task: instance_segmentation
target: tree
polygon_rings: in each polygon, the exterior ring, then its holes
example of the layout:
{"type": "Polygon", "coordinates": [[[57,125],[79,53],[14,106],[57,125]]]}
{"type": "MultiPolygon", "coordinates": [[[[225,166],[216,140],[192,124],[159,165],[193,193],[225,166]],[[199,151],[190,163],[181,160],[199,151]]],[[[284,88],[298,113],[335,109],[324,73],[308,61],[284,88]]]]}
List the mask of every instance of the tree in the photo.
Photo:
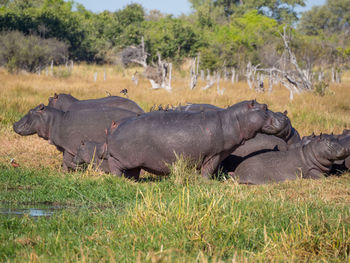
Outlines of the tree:
{"type": "Polygon", "coordinates": [[[327,0],[326,4],[322,6],[317,6],[312,8],[311,10],[304,13],[303,14],[298,25],[299,30],[304,33],[308,35],[317,35],[323,33],[330,34],[342,32],[346,31],[349,32],[350,30],[350,0],[333,0],[331,1],[327,0]]]}
{"type": "Polygon", "coordinates": [[[185,56],[194,56],[198,50],[199,37],[193,30],[191,26],[188,22],[178,19],[168,17],[159,20],[158,22],[151,21],[147,21],[145,25],[146,28],[145,33],[145,40],[148,52],[150,53],[150,57],[153,61],[157,59],[157,53],[159,52],[162,58],[166,59],[167,58],[181,59],[185,56]]]}
{"type": "Polygon", "coordinates": [[[228,18],[232,16],[240,16],[249,10],[253,9],[258,10],[259,14],[263,14],[267,16],[276,20],[281,23],[288,23],[290,24],[297,21],[297,14],[295,10],[296,6],[305,6],[305,0],[189,0],[193,8],[198,11],[201,6],[210,4],[221,9],[223,15],[228,18]]]}

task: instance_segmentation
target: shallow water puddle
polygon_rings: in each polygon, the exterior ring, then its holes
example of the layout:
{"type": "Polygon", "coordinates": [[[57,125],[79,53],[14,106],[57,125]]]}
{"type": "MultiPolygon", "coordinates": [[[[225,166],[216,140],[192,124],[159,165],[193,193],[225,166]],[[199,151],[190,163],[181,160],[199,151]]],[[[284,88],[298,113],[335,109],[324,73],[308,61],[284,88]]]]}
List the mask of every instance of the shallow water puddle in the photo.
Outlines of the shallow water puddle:
{"type": "Polygon", "coordinates": [[[0,215],[7,216],[22,216],[27,215],[34,218],[45,217],[49,218],[50,217],[55,213],[62,209],[62,208],[54,206],[49,206],[45,207],[25,207],[27,208],[21,207],[22,208],[16,207],[9,207],[3,208],[5,207],[0,207],[0,215]]]}

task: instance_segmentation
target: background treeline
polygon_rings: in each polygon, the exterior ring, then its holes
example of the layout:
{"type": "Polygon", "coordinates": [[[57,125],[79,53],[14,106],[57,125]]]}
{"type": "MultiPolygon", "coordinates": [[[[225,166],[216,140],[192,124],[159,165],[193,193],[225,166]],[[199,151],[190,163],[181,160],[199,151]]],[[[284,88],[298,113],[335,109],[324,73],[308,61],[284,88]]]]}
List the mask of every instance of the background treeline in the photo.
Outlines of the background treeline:
{"type": "Polygon", "coordinates": [[[99,13],[93,13],[74,1],[52,0],[0,0],[0,63],[12,69],[21,68],[33,72],[48,65],[52,60],[56,64],[71,60],[98,63],[116,63],[120,60],[118,55],[126,47],[139,45],[143,36],[149,61],[156,60],[159,52],[162,58],[173,62],[178,65],[186,58],[194,57],[200,52],[201,60],[200,67],[204,69],[215,70],[224,66],[228,67],[245,68],[249,60],[255,65],[259,64],[265,67],[271,67],[281,56],[283,45],[280,34],[284,25],[290,25],[293,42],[292,46],[299,62],[306,66],[323,68],[346,65],[350,56],[350,0],[328,0],[324,6],[315,7],[298,17],[295,8],[306,5],[304,0],[190,0],[193,12],[176,18],[171,15],[163,14],[157,10],[146,11],[140,4],[131,4],[114,12],[106,11],[99,13]]]}

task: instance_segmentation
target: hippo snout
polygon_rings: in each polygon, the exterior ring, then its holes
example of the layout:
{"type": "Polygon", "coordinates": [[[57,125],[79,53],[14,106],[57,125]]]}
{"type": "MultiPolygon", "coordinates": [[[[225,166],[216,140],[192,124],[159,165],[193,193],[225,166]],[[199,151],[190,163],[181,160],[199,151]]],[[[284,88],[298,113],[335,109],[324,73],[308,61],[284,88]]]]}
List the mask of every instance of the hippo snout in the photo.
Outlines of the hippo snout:
{"type": "Polygon", "coordinates": [[[339,150],[338,149],[337,159],[342,159],[340,160],[347,158],[349,155],[350,157],[350,148],[345,148],[345,147],[343,148],[339,150]]]}
{"type": "Polygon", "coordinates": [[[84,163],[84,162],[79,156],[75,155],[73,158],[73,163],[77,165],[80,165],[84,163]]]}

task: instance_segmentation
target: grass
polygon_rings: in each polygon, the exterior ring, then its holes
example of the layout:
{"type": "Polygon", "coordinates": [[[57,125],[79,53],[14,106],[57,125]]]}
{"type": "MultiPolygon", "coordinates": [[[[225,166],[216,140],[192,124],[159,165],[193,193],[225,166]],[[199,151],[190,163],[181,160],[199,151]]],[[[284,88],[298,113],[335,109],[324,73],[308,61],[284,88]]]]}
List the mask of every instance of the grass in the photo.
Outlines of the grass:
{"type": "MultiPolygon", "coordinates": [[[[285,261],[324,261],[343,262],[349,260],[350,244],[350,214],[349,175],[317,181],[305,180],[254,187],[238,185],[233,181],[189,181],[185,184],[178,182],[178,174],[174,173],[167,179],[137,183],[125,179],[108,176],[94,177],[87,177],[80,173],[58,174],[53,170],[14,169],[3,165],[0,169],[0,200],[13,207],[23,204],[49,204],[62,206],[68,208],[57,212],[49,219],[41,218],[36,220],[27,216],[21,217],[1,217],[0,230],[0,260],[9,260],[14,262],[33,261],[33,256],[37,262],[88,261],[124,261],[189,262],[197,259],[201,262],[213,261],[285,261]]],[[[174,166],[183,166],[178,163],[174,166]]]]}
{"type": "MultiPolygon", "coordinates": [[[[147,175],[138,183],[122,178],[117,178],[96,172],[91,168],[84,172],[64,173],[60,169],[61,156],[54,147],[36,136],[22,137],[13,132],[11,124],[39,103],[47,103],[47,99],[55,93],[66,92],[80,98],[94,98],[106,96],[106,90],[116,96],[124,88],[129,89],[129,96],[147,111],[153,104],[175,104],[188,102],[211,103],[223,107],[245,99],[256,99],[269,105],[272,110],[279,111],[287,110],[294,126],[303,135],[322,132],[339,132],[350,127],[349,105],[350,97],[350,77],[345,75],[343,85],[332,85],[323,97],[310,93],[296,95],[293,102],[288,101],[289,93],[281,87],[275,86],[272,94],[254,93],[243,83],[232,84],[228,82],[220,84],[225,88],[224,96],[216,94],[216,87],[206,91],[197,90],[189,91],[188,82],[180,73],[174,73],[173,90],[171,94],[163,90],[153,91],[147,81],[141,78],[138,86],[132,85],[131,76],[135,69],[125,70],[118,68],[83,65],[75,67],[71,75],[61,74],[54,76],[24,74],[12,75],[0,69],[0,190],[0,207],[38,207],[44,205],[63,207],[50,218],[14,217],[0,215],[0,261],[21,262],[124,262],[329,262],[350,262],[350,174],[315,181],[304,180],[259,186],[238,185],[235,181],[226,179],[205,181],[182,159],[172,166],[170,176],[160,178],[147,175]],[[13,157],[22,166],[15,170],[8,163],[13,157]],[[98,72],[97,82],[92,81],[94,72],[98,72]],[[107,80],[103,81],[103,71],[107,73],[107,80]]],[[[64,72],[63,68],[56,72],[64,72]]]]}

